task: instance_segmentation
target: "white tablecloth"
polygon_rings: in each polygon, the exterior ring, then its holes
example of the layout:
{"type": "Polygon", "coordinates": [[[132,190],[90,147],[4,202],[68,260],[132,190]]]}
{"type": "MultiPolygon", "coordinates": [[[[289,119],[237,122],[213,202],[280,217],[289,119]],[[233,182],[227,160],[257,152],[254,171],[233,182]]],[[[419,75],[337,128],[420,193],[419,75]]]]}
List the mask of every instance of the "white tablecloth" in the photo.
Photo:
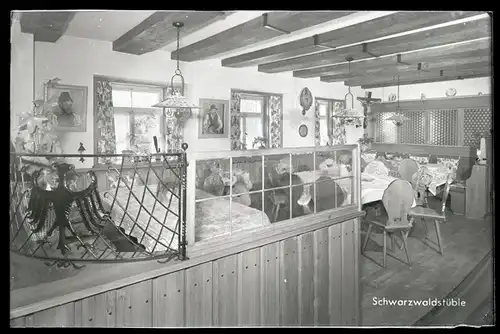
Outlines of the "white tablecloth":
{"type": "MultiPolygon", "coordinates": [[[[396,178],[389,176],[375,176],[370,174],[362,173],[361,178],[361,203],[362,205],[382,200],[384,192],[392,181],[396,180],[396,178]]],[[[412,207],[416,206],[416,201],[414,201],[412,207]]]]}

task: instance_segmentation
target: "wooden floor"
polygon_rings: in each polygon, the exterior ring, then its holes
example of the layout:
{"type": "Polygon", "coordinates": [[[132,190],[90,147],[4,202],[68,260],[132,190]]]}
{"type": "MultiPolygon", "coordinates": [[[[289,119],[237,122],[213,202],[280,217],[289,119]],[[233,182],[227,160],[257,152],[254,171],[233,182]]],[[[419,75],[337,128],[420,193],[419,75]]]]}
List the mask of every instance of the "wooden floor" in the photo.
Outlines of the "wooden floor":
{"type": "MultiPolygon", "coordinates": [[[[491,217],[484,220],[469,220],[461,216],[448,215],[448,221],[441,225],[441,233],[444,245],[444,257],[437,252],[437,246],[425,240],[423,226],[417,222],[408,240],[408,245],[412,263],[412,268],[401,261],[406,261],[404,250],[397,250],[394,254],[399,260],[388,255],[387,268],[382,268],[382,236],[381,231],[375,231],[369,241],[365,254],[361,256],[361,264],[362,326],[411,326],[431,310],[433,306],[374,306],[374,298],[380,299],[384,297],[388,300],[425,300],[437,298],[445,298],[452,290],[456,288],[492,248],[493,233],[491,217]]],[[[436,240],[435,232],[432,224],[428,221],[429,239],[436,240]]],[[[362,226],[361,242],[366,237],[366,226],[362,226]]],[[[437,204],[431,202],[430,206],[437,204]]]]}

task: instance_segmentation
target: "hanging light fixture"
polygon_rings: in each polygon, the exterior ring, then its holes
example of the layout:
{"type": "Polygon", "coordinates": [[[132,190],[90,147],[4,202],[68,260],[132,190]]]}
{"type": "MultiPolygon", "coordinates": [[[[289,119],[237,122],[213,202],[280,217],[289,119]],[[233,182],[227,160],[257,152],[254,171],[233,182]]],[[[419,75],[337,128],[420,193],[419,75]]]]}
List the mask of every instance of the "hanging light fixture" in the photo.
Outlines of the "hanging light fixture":
{"type": "Polygon", "coordinates": [[[152,107],[159,108],[175,109],[173,114],[178,120],[182,121],[188,119],[192,114],[191,109],[199,109],[200,107],[193,103],[188,100],[182,95],[184,91],[184,78],[180,69],[179,64],[179,49],[180,29],[185,25],[181,22],[174,22],[173,25],[177,30],[177,68],[174,74],[171,79],[171,90],[170,94],[166,98],[166,99],[152,106],[152,107]],[[173,83],[176,76],[180,76],[182,85],[180,91],[175,92],[173,83]]]}
{"type": "Polygon", "coordinates": [[[400,76],[398,72],[397,77],[398,82],[397,89],[397,105],[396,114],[386,119],[390,121],[391,121],[397,126],[401,126],[404,122],[410,120],[400,112],[400,105],[399,101],[400,101],[399,95],[400,95],[399,91],[400,83],[400,76]]]}
{"type": "MultiPolygon", "coordinates": [[[[363,123],[364,116],[354,109],[354,97],[351,91],[351,87],[352,86],[348,85],[348,92],[345,96],[344,100],[345,108],[339,111],[340,112],[332,117],[337,118],[344,119],[344,124],[349,125],[353,125],[359,128],[363,123]],[[350,94],[351,100],[351,108],[348,108],[347,103],[347,98],[350,94]]],[[[348,72],[350,73],[350,64],[353,59],[351,56],[345,59],[348,60],[349,68],[348,72]]]]}

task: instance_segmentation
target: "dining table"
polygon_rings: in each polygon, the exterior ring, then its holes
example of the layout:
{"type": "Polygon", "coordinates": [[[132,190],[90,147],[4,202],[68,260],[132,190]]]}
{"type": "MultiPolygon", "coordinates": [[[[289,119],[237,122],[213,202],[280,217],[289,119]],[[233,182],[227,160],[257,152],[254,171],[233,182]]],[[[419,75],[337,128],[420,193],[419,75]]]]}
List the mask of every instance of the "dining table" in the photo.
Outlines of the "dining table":
{"type": "MultiPolygon", "coordinates": [[[[326,176],[332,179],[349,195],[352,190],[353,181],[352,176],[352,172],[337,174],[332,174],[324,173],[324,171],[305,171],[295,173],[301,180],[305,184],[302,196],[299,198],[298,203],[303,206],[307,206],[312,198],[311,191],[310,189],[313,182],[315,182],[318,178],[326,176]]],[[[374,202],[381,201],[384,193],[391,182],[397,179],[397,178],[389,176],[374,175],[367,173],[361,173],[361,205],[369,204],[374,202]]],[[[343,205],[347,205],[351,203],[352,196],[347,196],[343,204],[343,205]]],[[[412,205],[416,207],[416,200],[412,205]]]]}

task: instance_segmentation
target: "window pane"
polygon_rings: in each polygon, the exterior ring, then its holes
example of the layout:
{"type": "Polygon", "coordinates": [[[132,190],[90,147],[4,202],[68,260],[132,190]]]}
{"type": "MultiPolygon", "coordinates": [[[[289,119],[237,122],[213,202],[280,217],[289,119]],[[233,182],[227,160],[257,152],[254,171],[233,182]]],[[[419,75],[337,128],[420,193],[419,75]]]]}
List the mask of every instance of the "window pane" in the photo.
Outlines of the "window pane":
{"type": "Polygon", "coordinates": [[[115,125],[116,143],[116,151],[119,155],[123,150],[129,149],[129,142],[130,122],[130,118],[128,114],[115,113],[114,118],[115,125]]]}
{"type": "Polygon", "coordinates": [[[143,153],[147,154],[154,151],[154,147],[153,136],[160,137],[160,116],[156,114],[150,113],[152,114],[135,115],[133,128],[134,130],[134,134],[131,142],[133,143],[132,148],[137,151],[143,153]]]}
{"type": "Polygon", "coordinates": [[[254,148],[254,142],[255,138],[259,137],[263,137],[263,127],[262,120],[261,118],[253,117],[247,117],[246,120],[246,132],[247,136],[246,137],[247,149],[254,149],[252,148],[258,149],[260,145],[259,143],[256,143],[254,148]]]}
{"type": "Polygon", "coordinates": [[[240,104],[240,112],[243,113],[262,113],[263,109],[263,99],[254,98],[256,99],[254,99],[242,98],[240,104]]]}
{"type": "Polygon", "coordinates": [[[397,129],[395,124],[391,120],[386,120],[396,114],[393,112],[378,112],[376,115],[376,134],[375,141],[382,143],[396,143],[396,139],[397,129]]]}
{"type": "Polygon", "coordinates": [[[161,97],[161,92],[148,92],[132,91],[132,107],[147,108],[151,108],[151,106],[159,102],[161,97]]]}
{"type": "Polygon", "coordinates": [[[327,104],[323,103],[320,102],[319,108],[319,112],[320,116],[326,117],[327,116],[328,106],[327,104]]]}
{"type": "Polygon", "coordinates": [[[328,134],[328,123],[327,118],[320,118],[320,144],[321,146],[325,146],[328,142],[329,139],[328,134]]]}
{"type": "Polygon", "coordinates": [[[112,92],[112,98],[113,106],[116,107],[130,107],[131,105],[131,92],[129,91],[121,90],[117,90],[113,89],[112,92]]]}

